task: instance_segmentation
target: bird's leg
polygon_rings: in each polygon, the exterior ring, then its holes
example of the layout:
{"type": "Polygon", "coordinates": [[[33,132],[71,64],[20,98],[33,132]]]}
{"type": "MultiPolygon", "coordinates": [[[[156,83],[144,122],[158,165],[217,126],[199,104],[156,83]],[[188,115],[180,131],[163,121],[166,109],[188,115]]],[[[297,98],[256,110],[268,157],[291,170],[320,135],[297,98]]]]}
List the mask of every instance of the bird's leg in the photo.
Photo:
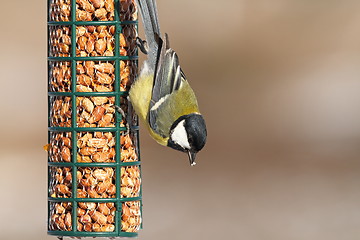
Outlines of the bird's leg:
{"type": "MultiPolygon", "coordinates": [[[[126,117],[124,110],[123,112],[122,108],[116,105],[114,105],[115,108],[117,112],[118,112],[122,115],[122,119],[126,119],[127,115],[126,117]]],[[[126,126],[127,130],[126,131],[126,135],[128,135],[130,131],[130,127],[128,119],[126,121],[126,126]]]]}
{"type": "Polygon", "coordinates": [[[146,40],[142,40],[141,38],[137,37],[136,39],[136,43],[139,48],[141,51],[143,53],[147,55],[148,53],[148,48],[146,40]]]}

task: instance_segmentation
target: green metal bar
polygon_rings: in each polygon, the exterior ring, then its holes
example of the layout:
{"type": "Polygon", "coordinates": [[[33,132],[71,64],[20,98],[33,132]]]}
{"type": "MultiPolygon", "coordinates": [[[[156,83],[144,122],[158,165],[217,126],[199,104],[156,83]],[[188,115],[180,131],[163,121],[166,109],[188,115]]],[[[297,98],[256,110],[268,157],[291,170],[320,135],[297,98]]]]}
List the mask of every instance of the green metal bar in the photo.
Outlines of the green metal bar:
{"type": "MultiPolygon", "coordinates": [[[[87,97],[105,96],[109,97],[114,96],[118,96],[118,95],[122,96],[126,96],[128,93],[124,91],[125,92],[49,92],[48,95],[51,96],[73,96],[71,95],[80,96],[85,96],[83,97],[89,96],[87,97]]],[[[75,84],[76,86],[76,81],[75,84]]]]}
{"type": "Polygon", "coordinates": [[[129,25],[135,24],[138,22],[136,21],[121,21],[123,22],[117,21],[58,21],[60,22],[54,21],[48,21],[48,25],[51,26],[59,26],[74,25],[78,26],[85,25],[114,25],[118,23],[129,25]]]}
{"type": "MultiPolygon", "coordinates": [[[[75,130],[75,131],[84,132],[114,132],[118,130],[119,131],[125,131],[126,129],[126,127],[113,127],[93,128],[77,127],[73,128],[69,127],[49,127],[48,130],[52,132],[67,132],[75,130]]],[[[131,126],[133,127],[129,127],[133,130],[138,130],[139,128],[139,126],[131,126]]]]}
{"type": "MultiPolygon", "coordinates": [[[[72,119],[71,124],[72,128],[72,156],[71,154],[72,160],[72,170],[73,174],[72,179],[72,198],[77,197],[77,168],[75,164],[77,160],[77,133],[75,129],[77,126],[77,120],[76,101],[76,97],[74,94],[76,91],[76,81],[77,83],[76,74],[76,65],[77,63],[74,57],[76,57],[76,26],[73,21],[76,21],[76,1],[71,1],[71,18],[72,22],[71,26],[71,57],[73,58],[71,61],[71,82],[72,104],[72,119]]],[[[74,200],[72,200],[72,232],[75,232],[77,229],[77,202],[74,200]]]]}
{"type": "MultiPolygon", "coordinates": [[[[121,148],[120,144],[121,140],[121,136],[120,131],[116,131],[115,148],[116,156],[115,154],[116,165],[117,163],[116,170],[116,187],[117,185],[116,194],[116,198],[117,200],[115,206],[116,204],[115,221],[115,228],[117,233],[120,234],[121,230],[121,217],[118,210],[118,206],[120,203],[119,198],[120,200],[121,188],[121,148]]],[[[116,100],[117,100],[117,104],[120,104],[118,98],[119,100],[119,96],[116,100]]],[[[118,126],[121,124],[117,121],[116,124],[118,126]]]]}
{"type": "Polygon", "coordinates": [[[51,56],[47,58],[51,61],[69,61],[73,60],[80,61],[107,61],[124,60],[137,60],[138,58],[138,56],[103,56],[85,57],[55,57],[51,56]]]}
{"type": "Polygon", "coordinates": [[[136,201],[140,201],[141,199],[141,197],[123,198],[118,199],[116,198],[78,198],[74,197],[70,198],[57,198],[49,197],[49,201],[52,202],[69,202],[73,201],[82,202],[94,202],[98,203],[105,202],[123,202],[136,201]]]}
{"type": "Polygon", "coordinates": [[[71,131],[86,132],[114,132],[117,130],[123,131],[126,130],[126,127],[118,127],[120,128],[112,127],[94,128],[76,127],[72,128],[64,127],[48,127],[49,131],[53,131],[62,132],[71,131]]]}
{"type": "MultiPolygon", "coordinates": [[[[116,131],[116,146],[115,144],[116,149],[116,161],[118,165],[116,169],[116,173],[118,177],[116,183],[118,186],[116,194],[117,201],[115,205],[116,206],[115,219],[115,229],[119,236],[121,235],[121,204],[120,200],[121,192],[121,148],[120,144],[121,142],[121,135],[120,131],[116,131]],[[120,211],[118,210],[120,205],[120,211]]],[[[121,76],[120,75],[121,71],[120,66],[120,61],[125,58],[120,58],[120,32],[119,34],[120,23],[119,25],[120,17],[119,12],[116,10],[120,9],[120,5],[119,0],[115,0],[114,5],[115,3],[115,19],[116,23],[115,28],[115,56],[117,57],[116,61],[115,70],[115,87],[116,91],[120,91],[121,76]]],[[[119,127],[123,117],[120,113],[116,112],[116,126],[119,127]]],[[[117,96],[115,100],[117,106],[120,106],[121,100],[121,96],[117,96]]]]}
{"type": "Polygon", "coordinates": [[[86,237],[120,237],[118,236],[125,237],[137,237],[139,233],[135,232],[122,232],[118,234],[116,231],[112,232],[90,232],[76,231],[75,233],[71,231],[50,231],[46,232],[50,235],[59,236],[67,236],[86,237]]]}
{"type": "MultiPolygon", "coordinates": [[[[77,162],[73,163],[63,162],[49,162],[48,164],[49,166],[58,167],[70,167],[74,166],[81,167],[116,167],[120,165],[120,164],[115,162],[111,163],[94,162],[90,163],[77,162]]],[[[137,161],[133,162],[121,162],[121,166],[138,166],[140,165],[140,161],[137,161]]],[[[76,159],[75,157],[74,159],[76,159]]]]}

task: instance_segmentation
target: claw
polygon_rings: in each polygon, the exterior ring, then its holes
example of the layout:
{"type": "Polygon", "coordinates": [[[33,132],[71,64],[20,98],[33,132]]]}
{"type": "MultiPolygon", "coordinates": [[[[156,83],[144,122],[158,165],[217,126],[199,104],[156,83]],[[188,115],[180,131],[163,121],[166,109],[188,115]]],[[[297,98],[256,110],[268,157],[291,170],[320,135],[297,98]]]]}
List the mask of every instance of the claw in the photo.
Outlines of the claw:
{"type": "Polygon", "coordinates": [[[147,43],[146,41],[141,39],[142,38],[137,37],[136,39],[136,43],[139,48],[141,51],[143,53],[147,55],[148,53],[148,48],[147,43]]]}
{"type": "MultiPolygon", "coordinates": [[[[125,113],[122,109],[122,108],[116,105],[114,105],[116,111],[120,113],[121,114],[123,119],[126,119],[126,117],[125,113]]],[[[126,131],[126,135],[128,135],[130,131],[130,127],[128,121],[126,121],[126,129],[127,129],[126,131]]]]}

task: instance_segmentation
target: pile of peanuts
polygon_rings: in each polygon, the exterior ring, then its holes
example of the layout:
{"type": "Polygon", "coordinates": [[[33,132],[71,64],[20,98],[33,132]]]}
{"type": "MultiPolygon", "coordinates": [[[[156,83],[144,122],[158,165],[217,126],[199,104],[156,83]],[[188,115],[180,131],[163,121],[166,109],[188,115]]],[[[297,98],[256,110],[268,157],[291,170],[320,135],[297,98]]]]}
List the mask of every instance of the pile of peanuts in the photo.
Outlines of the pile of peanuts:
{"type": "Polygon", "coordinates": [[[52,132],[50,136],[50,140],[46,150],[47,150],[49,154],[49,158],[50,162],[71,162],[71,151],[72,147],[71,140],[71,132],[52,132]]]}
{"type": "Polygon", "coordinates": [[[68,26],[50,26],[49,29],[49,55],[55,57],[68,57],[70,56],[71,44],[71,28],[68,26]]]}
{"type": "Polygon", "coordinates": [[[113,21],[114,19],[114,0],[76,0],[76,21],[113,21]]]}
{"type": "Polygon", "coordinates": [[[115,110],[114,106],[115,102],[115,97],[76,97],[77,115],[77,127],[115,127],[115,110]]]}
{"type": "Polygon", "coordinates": [[[76,56],[80,57],[95,56],[114,56],[115,40],[114,36],[115,34],[115,26],[99,25],[101,26],[78,26],[76,29],[76,56]]]}
{"type": "MultiPolygon", "coordinates": [[[[84,167],[77,170],[77,198],[116,198],[116,180],[114,168],[104,167],[105,168],[97,167],[84,167]]],[[[107,203],[79,202],[77,210],[77,231],[109,232],[113,232],[115,228],[114,221],[116,209],[114,203],[107,203]]],[[[50,186],[50,191],[51,197],[63,198],[67,198],[71,197],[71,183],[72,177],[71,172],[71,168],[67,167],[52,167],[51,174],[52,182],[50,186]]],[[[121,167],[121,197],[138,197],[140,192],[140,170],[138,166],[121,167]]],[[[52,203],[50,214],[50,230],[71,231],[71,220],[72,212],[69,203],[64,202],[62,203],[52,203]]],[[[122,203],[122,210],[121,217],[122,231],[131,232],[135,232],[139,230],[141,224],[140,201],[131,201],[122,203]]]]}
{"type": "Polygon", "coordinates": [[[140,170],[138,166],[130,166],[128,167],[122,167],[121,170],[121,189],[120,194],[122,198],[137,197],[139,196],[140,192],[141,179],[140,176],[140,170]]]}
{"type": "Polygon", "coordinates": [[[49,87],[49,91],[54,92],[70,92],[71,90],[71,63],[67,61],[64,61],[60,62],[51,62],[50,65],[49,87]]]}
{"type": "Polygon", "coordinates": [[[121,230],[127,232],[136,232],[140,229],[141,223],[141,210],[140,212],[141,205],[140,201],[131,201],[129,202],[124,202],[122,205],[122,213],[121,230]]]}
{"type": "Polygon", "coordinates": [[[121,137],[121,161],[124,162],[134,162],[139,160],[136,151],[136,143],[133,142],[132,137],[135,141],[137,138],[136,136],[132,136],[128,134],[126,134],[121,137]]]}
{"type": "MultiPolygon", "coordinates": [[[[91,166],[92,163],[115,163],[115,157],[118,153],[122,162],[132,162],[139,161],[137,151],[137,137],[133,132],[122,133],[120,139],[120,152],[116,153],[115,148],[116,143],[115,132],[89,132],[83,131],[73,135],[69,132],[51,132],[49,142],[46,148],[49,154],[49,162],[73,162],[88,163],[87,167],[83,166],[77,168],[76,175],[72,176],[73,167],[50,167],[50,173],[49,196],[53,198],[99,198],[114,199],[118,193],[121,198],[139,197],[141,182],[139,166],[131,166],[121,167],[121,175],[117,176],[114,167],[101,167],[91,166]],[[72,155],[72,150],[75,143],[77,148],[76,154],[72,155]],[[75,186],[72,185],[72,177],[76,177],[75,186]]],[[[74,51],[76,57],[83,57],[114,56],[116,51],[115,46],[116,34],[119,34],[119,52],[121,56],[132,56],[136,54],[136,40],[137,33],[136,26],[132,23],[122,23],[119,30],[115,26],[108,23],[103,25],[95,25],[81,24],[73,27],[65,24],[63,26],[53,25],[49,26],[49,57],[70,57],[74,51]]],[[[52,60],[49,64],[49,92],[107,92],[128,91],[136,76],[137,70],[136,61],[132,60],[110,61],[100,61],[84,60],[73,62],[52,60]],[[115,70],[118,66],[120,70],[120,89],[115,89],[115,70]],[[72,79],[72,68],[76,73],[76,79],[72,79]]],[[[67,96],[50,96],[50,127],[72,127],[72,113],[76,110],[76,127],[115,127],[115,96],[104,96],[78,96],[74,98],[76,109],[72,108],[72,98],[67,96]]],[[[130,232],[137,232],[141,224],[141,201],[129,201],[120,203],[122,211],[117,213],[117,202],[78,202],[76,210],[76,221],[77,231],[97,232],[115,232],[116,213],[121,215],[121,231],[130,232]]],[[[72,9],[72,0],[49,0],[49,20],[57,22],[75,21],[115,21],[115,9],[114,0],[76,0],[76,9],[72,9]],[[71,11],[75,11],[76,20],[71,18],[71,11]]],[[[56,231],[72,231],[72,212],[74,206],[69,202],[50,202],[49,230],[56,231]]],[[[119,11],[120,21],[132,21],[137,20],[137,10],[133,0],[119,0],[119,11]]],[[[120,97],[120,106],[126,115],[131,114],[126,97],[120,97]]],[[[132,115],[131,123],[127,123],[128,118],[123,116],[120,126],[124,127],[136,121],[132,115]]]]}
{"type": "Polygon", "coordinates": [[[115,198],[116,191],[115,180],[115,176],[114,169],[109,167],[103,168],[95,168],[86,167],[82,168],[79,168],[77,172],[77,182],[78,180],[77,189],[77,198],[115,198]]]}
{"type": "Polygon", "coordinates": [[[49,230],[58,231],[56,230],[65,231],[71,231],[72,229],[72,204],[69,202],[61,202],[57,203],[50,203],[50,215],[49,226],[49,230]]]}
{"type": "MultiPolygon", "coordinates": [[[[76,0],[76,21],[114,21],[114,0],[76,0]]],[[[51,0],[49,7],[49,17],[50,21],[70,21],[71,17],[71,0],[51,0]]],[[[120,0],[120,21],[132,21],[137,20],[137,11],[133,0],[120,0]]]]}
{"type": "MultiPolygon", "coordinates": [[[[94,162],[115,162],[115,137],[113,132],[81,132],[77,134],[77,162],[91,163],[94,162]]],[[[71,162],[71,153],[72,145],[71,132],[53,132],[50,136],[50,140],[46,148],[49,154],[49,158],[50,162],[71,162]]],[[[123,134],[120,139],[121,151],[121,162],[134,162],[139,160],[136,151],[136,143],[133,142],[132,137],[135,141],[137,137],[131,134],[123,134]]]]}
{"type": "Polygon", "coordinates": [[[51,197],[60,198],[70,198],[72,195],[71,188],[72,190],[72,177],[71,168],[69,167],[51,167],[50,173],[51,173],[50,179],[52,180],[50,183],[50,195],[51,197]]]}
{"type": "MultiPolygon", "coordinates": [[[[115,217],[116,209],[115,204],[111,202],[105,203],[83,202],[79,202],[77,210],[77,231],[96,232],[115,232],[115,217]]],[[[50,203],[50,215],[51,213],[49,230],[58,231],[56,230],[65,231],[72,231],[72,206],[70,202],[63,202],[59,203],[50,203]]],[[[137,232],[140,228],[141,224],[140,201],[131,201],[122,203],[121,224],[121,230],[125,232],[137,232]]]]}
{"type": "MultiPolygon", "coordinates": [[[[76,187],[76,193],[78,198],[116,198],[117,184],[120,191],[120,197],[125,198],[138,197],[140,193],[141,182],[139,166],[127,166],[121,168],[121,173],[119,178],[115,173],[115,168],[107,167],[78,167],[76,174],[76,186],[72,186],[72,171],[71,167],[50,167],[50,186],[49,188],[50,196],[56,198],[68,198],[72,197],[72,188],[76,187]]],[[[77,162],[115,162],[115,137],[113,133],[109,132],[81,132],[77,134],[77,145],[78,149],[77,162]]],[[[87,202],[78,204],[77,227],[78,231],[111,232],[115,229],[114,221],[115,213],[114,203],[91,203],[87,202]]],[[[63,162],[71,162],[71,133],[65,132],[55,132],[50,134],[49,157],[50,161],[63,162]]],[[[123,210],[121,214],[121,226],[122,231],[131,232],[135,232],[139,230],[141,224],[140,205],[139,201],[122,203],[123,210]]],[[[71,231],[71,210],[65,211],[70,206],[65,203],[53,203],[53,209],[50,214],[50,230],[71,231]]],[[[136,140],[132,134],[123,134],[120,139],[121,149],[121,161],[127,162],[138,161],[135,144],[132,139],[136,140]]]]}
{"type": "Polygon", "coordinates": [[[52,21],[70,21],[71,15],[71,0],[52,0],[50,1],[49,10],[49,20],[52,21]]]}
{"type": "MultiPolygon", "coordinates": [[[[80,57],[95,56],[114,56],[115,46],[115,26],[111,25],[112,26],[101,25],[97,26],[93,26],[78,26],[76,29],[76,56],[80,57]]],[[[121,56],[130,56],[135,54],[136,46],[136,30],[135,25],[132,24],[128,25],[122,25],[122,31],[120,34],[120,47],[119,51],[121,56]]]]}
{"type": "Polygon", "coordinates": [[[115,229],[115,217],[116,209],[115,204],[111,202],[105,203],[83,202],[79,202],[77,210],[77,231],[96,232],[113,232],[115,229]]]}
{"type": "Polygon", "coordinates": [[[55,127],[71,127],[71,118],[72,114],[71,101],[71,97],[55,96],[50,98],[51,107],[50,108],[50,126],[55,127]]]}
{"type": "Polygon", "coordinates": [[[77,148],[78,146],[77,162],[84,162],[88,163],[95,162],[115,162],[115,138],[111,132],[105,132],[107,133],[99,132],[92,133],[88,132],[78,133],[77,148]]]}
{"type": "MultiPolygon", "coordinates": [[[[85,25],[76,27],[76,42],[72,43],[71,36],[71,26],[50,26],[49,36],[50,44],[50,56],[55,57],[68,57],[70,56],[72,44],[76,45],[76,56],[80,57],[95,56],[114,56],[115,50],[115,25],[85,25]]],[[[121,27],[119,50],[121,56],[133,56],[136,52],[136,41],[135,41],[137,34],[136,28],[134,24],[123,24],[121,27]]]]}
{"type": "Polygon", "coordinates": [[[113,84],[115,80],[115,76],[114,74],[115,68],[113,62],[105,62],[83,61],[78,61],[76,66],[77,76],[76,75],[77,85],[76,90],[80,92],[113,92],[114,90],[113,84]]]}

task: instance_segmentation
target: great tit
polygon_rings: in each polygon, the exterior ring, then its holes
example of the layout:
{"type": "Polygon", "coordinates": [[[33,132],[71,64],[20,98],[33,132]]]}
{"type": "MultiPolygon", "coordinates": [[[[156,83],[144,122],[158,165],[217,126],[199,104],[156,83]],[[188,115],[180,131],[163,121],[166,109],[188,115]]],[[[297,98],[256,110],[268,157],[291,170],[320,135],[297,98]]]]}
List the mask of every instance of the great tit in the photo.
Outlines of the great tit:
{"type": "Polygon", "coordinates": [[[143,45],[145,41],[140,41],[140,49],[148,54],[138,77],[133,84],[129,92],[129,98],[138,116],[146,125],[151,136],[160,144],[187,153],[191,166],[195,165],[195,156],[205,145],[207,136],[207,132],[204,117],[200,114],[196,97],[185,76],[179,64],[179,60],[175,51],[170,48],[169,39],[166,33],[163,40],[161,37],[156,4],[155,0],[135,0],[141,12],[147,43],[146,52],[143,45]]]}

